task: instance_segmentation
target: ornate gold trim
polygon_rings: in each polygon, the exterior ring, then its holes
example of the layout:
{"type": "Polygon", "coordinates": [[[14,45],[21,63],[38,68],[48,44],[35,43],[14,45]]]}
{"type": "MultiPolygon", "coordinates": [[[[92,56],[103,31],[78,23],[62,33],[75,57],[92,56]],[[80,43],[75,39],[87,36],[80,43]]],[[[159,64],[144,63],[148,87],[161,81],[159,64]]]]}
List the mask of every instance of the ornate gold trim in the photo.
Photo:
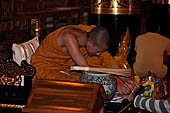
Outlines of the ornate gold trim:
{"type": "Polygon", "coordinates": [[[152,3],[161,4],[170,4],[170,0],[152,0],[152,3]]]}
{"type": "Polygon", "coordinates": [[[21,105],[11,104],[0,104],[0,107],[7,108],[16,108],[21,109],[25,107],[25,105],[21,105]]]}
{"type": "Polygon", "coordinates": [[[140,14],[141,12],[141,4],[142,4],[141,0],[92,0],[91,8],[92,6],[91,11],[92,13],[103,14],[117,14],[115,15],[120,14],[140,14]]]}
{"type": "Polygon", "coordinates": [[[120,8],[122,9],[116,8],[101,8],[103,9],[97,8],[93,8],[91,11],[91,13],[102,14],[113,14],[117,15],[124,14],[141,14],[142,10],[140,9],[136,9],[130,10],[126,8],[120,8]]]}

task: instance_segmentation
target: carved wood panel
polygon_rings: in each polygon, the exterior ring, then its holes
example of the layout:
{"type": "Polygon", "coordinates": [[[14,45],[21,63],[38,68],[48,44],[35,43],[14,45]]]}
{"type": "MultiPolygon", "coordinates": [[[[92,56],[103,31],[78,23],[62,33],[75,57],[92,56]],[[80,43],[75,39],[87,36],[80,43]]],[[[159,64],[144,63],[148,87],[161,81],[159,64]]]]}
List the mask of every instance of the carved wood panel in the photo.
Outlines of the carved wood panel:
{"type": "Polygon", "coordinates": [[[0,21],[5,21],[12,20],[14,16],[14,0],[0,0],[0,21]]]}

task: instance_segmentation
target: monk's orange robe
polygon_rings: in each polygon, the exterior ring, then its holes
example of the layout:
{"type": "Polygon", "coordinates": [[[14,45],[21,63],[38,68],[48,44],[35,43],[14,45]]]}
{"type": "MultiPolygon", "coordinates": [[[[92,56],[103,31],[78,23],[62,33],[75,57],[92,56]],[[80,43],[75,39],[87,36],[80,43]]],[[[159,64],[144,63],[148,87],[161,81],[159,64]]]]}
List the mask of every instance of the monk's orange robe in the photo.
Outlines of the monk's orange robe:
{"type": "MultiPolygon", "coordinates": [[[[69,71],[68,68],[69,66],[76,65],[74,61],[72,59],[68,51],[66,51],[61,47],[57,44],[56,40],[56,36],[58,35],[60,31],[67,27],[79,28],[88,32],[97,26],[91,25],[92,26],[83,25],[79,24],[81,25],[71,25],[63,27],[62,27],[51,33],[43,40],[39,47],[36,51],[32,56],[31,63],[36,69],[36,75],[38,78],[39,79],[46,79],[61,80],[78,81],[81,74],[69,71]]],[[[96,56],[90,57],[87,52],[85,48],[81,47],[83,48],[80,48],[80,51],[82,54],[86,59],[89,65],[89,66],[96,67],[110,67],[114,64],[116,64],[116,63],[111,55],[107,52],[102,53],[100,57],[96,56]]]]}

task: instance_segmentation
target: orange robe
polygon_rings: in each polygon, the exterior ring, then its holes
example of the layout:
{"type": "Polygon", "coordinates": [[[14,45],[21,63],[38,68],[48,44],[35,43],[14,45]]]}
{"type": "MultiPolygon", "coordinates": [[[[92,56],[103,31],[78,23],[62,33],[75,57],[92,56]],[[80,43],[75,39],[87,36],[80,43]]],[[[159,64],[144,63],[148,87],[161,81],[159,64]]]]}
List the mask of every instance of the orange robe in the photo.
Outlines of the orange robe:
{"type": "MultiPolygon", "coordinates": [[[[39,79],[44,79],[63,80],[74,81],[78,81],[81,75],[82,74],[69,71],[68,68],[69,66],[76,65],[74,61],[72,59],[70,55],[70,54],[57,44],[56,40],[56,36],[60,31],[68,26],[64,26],[66,27],[62,27],[51,33],[43,40],[39,47],[36,51],[32,56],[31,63],[36,69],[36,75],[38,78],[39,79]],[[55,38],[54,36],[55,34],[55,38]]],[[[84,57],[85,57],[89,65],[89,66],[96,67],[110,67],[114,64],[116,64],[116,63],[111,55],[107,52],[102,53],[100,57],[94,56],[92,57],[88,56],[88,54],[85,48],[82,47],[81,49],[80,47],[80,51],[84,57]]],[[[81,25],[69,25],[69,28],[70,27],[79,28],[84,30],[88,32],[97,26],[91,25],[92,26],[83,25],[79,24],[81,25]]]]}

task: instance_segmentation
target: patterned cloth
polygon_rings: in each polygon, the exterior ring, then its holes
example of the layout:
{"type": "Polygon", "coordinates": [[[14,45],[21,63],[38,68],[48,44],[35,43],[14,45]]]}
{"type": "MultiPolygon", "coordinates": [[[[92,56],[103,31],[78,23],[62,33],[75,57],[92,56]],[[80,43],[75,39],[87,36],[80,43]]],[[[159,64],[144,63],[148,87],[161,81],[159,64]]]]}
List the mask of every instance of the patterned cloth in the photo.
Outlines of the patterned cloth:
{"type": "Polygon", "coordinates": [[[138,95],[138,96],[135,97],[134,101],[134,105],[137,109],[138,108],[142,109],[147,110],[154,113],[170,113],[170,99],[166,100],[157,100],[150,98],[143,97],[138,95]]]}

